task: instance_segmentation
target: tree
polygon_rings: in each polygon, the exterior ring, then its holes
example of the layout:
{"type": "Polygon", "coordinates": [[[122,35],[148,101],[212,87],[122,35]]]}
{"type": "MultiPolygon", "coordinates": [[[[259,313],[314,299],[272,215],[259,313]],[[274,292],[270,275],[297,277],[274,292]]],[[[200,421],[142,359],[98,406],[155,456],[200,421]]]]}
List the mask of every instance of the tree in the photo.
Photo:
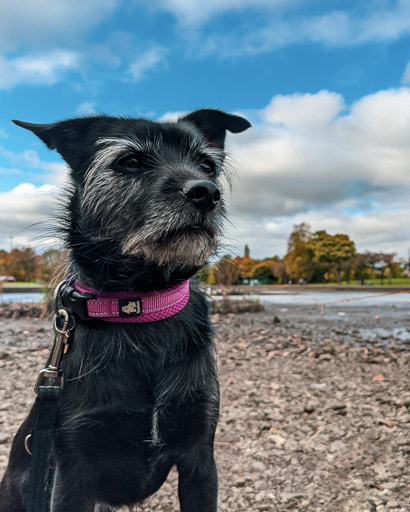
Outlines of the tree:
{"type": "Polygon", "coordinates": [[[304,222],[300,223],[302,224],[297,224],[293,226],[293,230],[289,237],[288,242],[288,253],[294,250],[299,243],[302,242],[307,243],[310,239],[312,235],[310,225],[304,222]]]}
{"type": "Polygon", "coordinates": [[[314,254],[313,261],[315,263],[321,264],[326,268],[326,272],[330,272],[335,271],[336,273],[338,283],[340,284],[340,279],[342,268],[342,263],[353,257],[355,253],[355,246],[354,242],[350,240],[349,236],[345,234],[330,235],[324,230],[320,230],[315,232],[309,240],[308,244],[312,249],[314,254]]]}
{"type": "Polygon", "coordinates": [[[21,281],[26,282],[40,278],[39,263],[40,259],[31,248],[26,247],[21,250],[16,248],[11,250],[7,255],[5,259],[5,269],[7,274],[15,277],[17,281],[21,281]]]}
{"type": "Polygon", "coordinates": [[[217,284],[221,287],[223,295],[227,295],[232,287],[237,281],[240,276],[240,272],[237,263],[232,260],[230,255],[224,255],[215,267],[214,272],[215,279],[217,284]]]}
{"type": "Polygon", "coordinates": [[[258,262],[257,260],[254,260],[248,256],[241,257],[237,255],[232,261],[238,266],[239,273],[241,280],[251,278],[255,267],[258,262]]]}
{"type": "Polygon", "coordinates": [[[273,271],[273,267],[276,262],[272,260],[267,260],[260,262],[254,267],[252,275],[253,278],[256,278],[265,283],[270,285],[274,281],[275,277],[273,271]]]}
{"type": "Polygon", "coordinates": [[[66,250],[49,249],[42,254],[41,273],[41,278],[44,283],[49,283],[53,280],[59,281],[61,275],[61,278],[64,278],[67,272],[67,262],[68,254],[66,250]]]}
{"type": "Polygon", "coordinates": [[[284,258],[286,273],[293,279],[297,281],[302,278],[311,281],[313,276],[313,249],[308,245],[311,235],[310,226],[304,222],[298,225],[294,225],[294,228],[288,239],[288,251],[284,258]]]}

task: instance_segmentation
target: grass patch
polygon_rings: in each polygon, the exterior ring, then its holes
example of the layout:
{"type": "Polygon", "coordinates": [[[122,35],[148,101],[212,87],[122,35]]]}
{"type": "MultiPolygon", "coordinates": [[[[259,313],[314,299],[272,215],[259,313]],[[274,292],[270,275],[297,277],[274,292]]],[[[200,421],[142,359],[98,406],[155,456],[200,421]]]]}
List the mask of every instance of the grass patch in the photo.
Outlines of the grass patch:
{"type": "MultiPolygon", "coordinates": [[[[367,285],[371,284],[377,286],[410,286],[410,278],[399,278],[383,279],[383,284],[379,278],[375,278],[377,279],[365,280],[363,284],[367,285]]],[[[338,286],[338,282],[328,282],[326,283],[309,283],[309,286],[338,286]]],[[[340,285],[347,286],[357,286],[361,284],[357,281],[352,281],[352,279],[349,283],[346,281],[341,281],[340,285]]]]}
{"type": "Polygon", "coordinates": [[[37,286],[41,287],[44,286],[43,284],[35,282],[3,282],[2,285],[3,287],[14,286],[37,286]]]}

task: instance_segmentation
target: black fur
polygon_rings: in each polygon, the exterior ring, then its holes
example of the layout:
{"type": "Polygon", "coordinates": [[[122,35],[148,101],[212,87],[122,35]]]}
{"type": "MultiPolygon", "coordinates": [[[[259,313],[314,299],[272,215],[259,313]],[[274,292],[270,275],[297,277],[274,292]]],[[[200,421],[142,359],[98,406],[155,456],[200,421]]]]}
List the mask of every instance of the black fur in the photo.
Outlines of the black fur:
{"type": "MultiPolygon", "coordinates": [[[[118,507],[142,502],[161,486],[173,465],[178,468],[180,505],[183,512],[213,512],[217,510],[217,473],[213,453],[214,435],[218,417],[219,395],[213,340],[206,298],[192,283],[189,302],[181,312],[166,320],[145,324],[111,324],[100,321],[82,322],[77,320],[72,346],[63,360],[65,382],[54,443],[53,458],[56,467],[51,504],[51,512],[108,512],[118,507]]],[[[224,131],[241,132],[251,126],[244,118],[204,108],[173,123],[157,123],[146,120],[103,116],[75,119],[49,125],[37,125],[16,121],[18,125],[33,131],[52,149],[57,149],[71,168],[72,185],[65,213],[64,235],[70,251],[70,273],[84,283],[101,290],[157,290],[169,287],[192,276],[216,249],[224,211],[223,198],[203,212],[181,192],[188,180],[209,180],[218,185],[220,174],[224,172],[224,131]]],[[[32,411],[14,438],[9,465],[0,488],[0,512],[25,512],[24,497],[30,462],[23,440],[32,429],[32,411]]]]}

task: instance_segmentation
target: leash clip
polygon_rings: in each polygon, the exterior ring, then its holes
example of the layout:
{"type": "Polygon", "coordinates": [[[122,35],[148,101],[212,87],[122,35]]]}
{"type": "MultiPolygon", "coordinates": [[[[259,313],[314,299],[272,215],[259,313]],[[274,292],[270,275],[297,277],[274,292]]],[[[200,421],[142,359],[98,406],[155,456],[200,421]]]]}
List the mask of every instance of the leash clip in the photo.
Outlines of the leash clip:
{"type": "Polygon", "coordinates": [[[51,353],[50,361],[49,365],[38,373],[37,379],[34,388],[35,393],[38,394],[39,388],[42,383],[43,379],[51,379],[57,382],[52,384],[62,388],[63,382],[62,373],[60,369],[61,361],[63,354],[67,351],[70,332],[74,327],[74,318],[70,317],[66,309],[61,308],[57,311],[53,321],[54,337],[54,344],[51,353]],[[62,318],[63,324],[59,329],[57,321],[62,318]],[[72,319],[72,324],[70,328],[70,322],[72,319]]]}

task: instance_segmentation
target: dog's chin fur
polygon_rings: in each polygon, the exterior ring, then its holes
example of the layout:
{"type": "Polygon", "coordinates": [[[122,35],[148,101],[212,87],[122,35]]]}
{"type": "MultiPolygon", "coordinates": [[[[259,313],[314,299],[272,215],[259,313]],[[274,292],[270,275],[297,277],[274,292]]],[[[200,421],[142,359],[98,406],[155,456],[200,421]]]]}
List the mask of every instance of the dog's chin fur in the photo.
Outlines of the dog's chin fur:
{"type": "Polygon", "coordinates": [[[170,267],[189,268],[196,268],[206,265],[210,257],[215,253],[217,246],[217,237],[213,236],[203,229],[191,229],[166,236],[166,242],[155,240],[148,240],[141,238],[138,234],[129,236],[123,243],[121,247],[122,254],[126,256],[130,255],[142,257],[148,262],[157,264],[161,266],[166,265],[170,267]]]}

